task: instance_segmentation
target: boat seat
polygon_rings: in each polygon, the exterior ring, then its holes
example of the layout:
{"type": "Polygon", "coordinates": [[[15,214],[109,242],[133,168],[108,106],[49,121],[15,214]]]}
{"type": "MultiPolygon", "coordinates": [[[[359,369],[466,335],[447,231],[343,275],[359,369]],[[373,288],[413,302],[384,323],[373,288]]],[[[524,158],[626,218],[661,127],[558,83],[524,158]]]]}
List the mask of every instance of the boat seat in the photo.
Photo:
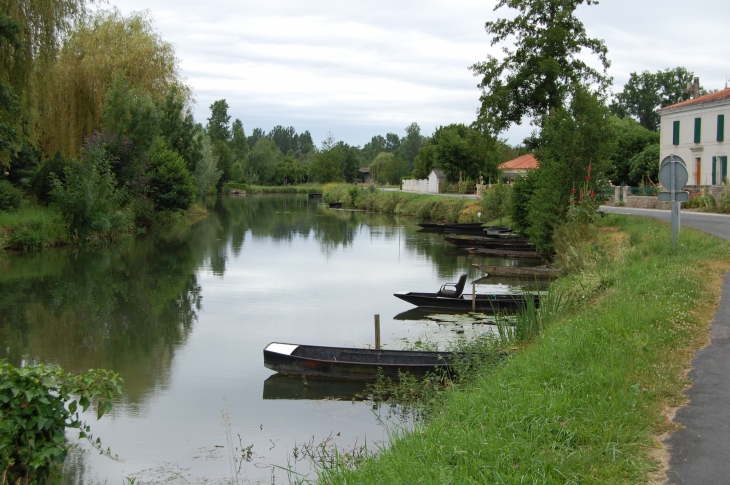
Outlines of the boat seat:
{"type": "Polygon", "coordinates": [[[440,289],[437,294],[438,297],[455,298],[460,298],[463,292],[466,282],[467,274],[462,274],[459,279],[458,283],[449,283],[442,285],[440,289]],[[446,288],[448,287],[453,287],[453,289],[446,288]]]}

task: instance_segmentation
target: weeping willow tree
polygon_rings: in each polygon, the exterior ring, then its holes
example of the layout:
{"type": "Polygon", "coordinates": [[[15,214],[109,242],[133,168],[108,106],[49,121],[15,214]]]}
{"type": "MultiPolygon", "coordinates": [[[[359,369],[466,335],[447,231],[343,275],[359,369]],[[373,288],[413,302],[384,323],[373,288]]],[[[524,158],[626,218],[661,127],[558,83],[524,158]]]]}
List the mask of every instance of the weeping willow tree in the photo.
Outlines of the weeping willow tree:
{"type": "Polygon", "coordinates": [[[44,83],[43,106],[39,119],[41,144],[46,155],[59,151],[68,156],[76,155],[83,142],[83,138],[102,126],[103,106],[106,94],[120,74],[125,75],[133,88],[148,93],[155,99],[162,101],[171,88],[175,87],[189,96],[189,89],[182,84],[179,74],[179,63],[172,44],[165,42],[155,30],[151,18],[145,13],[133,13],[125,17],[117,10],[99,12],[79,23],[78,27],[71,32],[60,50],[57,60],[49,71],[44,83]]]}
{"type": "Polygon", "coordinates": [[[0,166],[8,166],[7,151],[14,151],[23,143],[36,141],[36,121],[38,117],[38,92],[48,68],[56,59],[64,38],[77,22],[86,15],[88,0],[0,0],[0,10],[3,14],[3,24],[10,21],[15,27],[11,41],[0,43],[0,84],[6,86],[5,93],[12,93],[14,109],[10,112],[3,113],[3,125],[9,130],[23,136],[17,136],[11,141],[9,137],[4,137],[3,153],[0,157],[0,166]]]}

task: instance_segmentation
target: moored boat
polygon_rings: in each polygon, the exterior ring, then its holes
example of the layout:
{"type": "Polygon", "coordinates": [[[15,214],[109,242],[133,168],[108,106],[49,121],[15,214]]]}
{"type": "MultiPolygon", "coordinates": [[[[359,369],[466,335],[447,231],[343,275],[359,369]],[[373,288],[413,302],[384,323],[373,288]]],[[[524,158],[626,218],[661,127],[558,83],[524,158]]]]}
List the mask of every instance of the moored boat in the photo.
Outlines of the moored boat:
{"type": "Polygon", "coordinates": [[[364,349],[303,345],[273,342],[264,349],[264,366],[281,374],[311,378],[364,381],[376,381],[379,375],[397,381],[402,373],[409,373],[417,378],[423,378],[427,372],[442,370],[449,372],[455,355],[445,352],[431,352],[377,349],[364,349]]]}
{"type": "Polygon", "coordinates": [[[510,250],[506,249],[498,249],[479,247],[468,249],[470,253],[478,254],[484,256],[507,258],[509,258],[543,259],[543,255],[535,251],[510,250]]]}
{"type": "Polygon", "coordinates": [[[528,266],[501,266],[489,265],[473,264],[473,266],[487,273],[491,276],[524,276],[531,277],[554,278],[558,277],[561,273],[560,269],[541,266],[536,266],[532,267],[528,266]]]}
{"type": "Polygon", "coordinates": [[[520,251],[535,251],[535,245],[525,240],[518,240],[501,239],[485,237],[460,237],[445,235],[444,234],[443,239],[461,248],[480,247],[498,249],[504,249],[520,251]]]}

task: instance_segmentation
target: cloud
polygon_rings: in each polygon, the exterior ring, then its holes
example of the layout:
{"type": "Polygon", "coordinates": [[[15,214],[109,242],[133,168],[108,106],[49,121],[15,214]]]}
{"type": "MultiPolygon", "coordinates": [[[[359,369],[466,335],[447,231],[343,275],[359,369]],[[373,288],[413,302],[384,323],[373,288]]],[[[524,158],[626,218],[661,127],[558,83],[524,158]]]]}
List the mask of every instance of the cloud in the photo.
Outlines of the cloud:
{"type": "MultiPolygon", "coordinates": [[[[416,120],[426,135],[442,124],[473,122],[478,104],[479,92],[469,66],[499,52],[484,31],[484,23],[509,13],[503,9],[493,13],[494,2],[464,0],[450,1],[311,1],[275,0],[264,2],[216,0],[205,1],[117,0],[113,3],[125,13],[148,8],[162,37],[176,45],[182,73],[197,95],[196,118],[203,123],[209,115],[209,105],[217,99],[226,98],[233,118],[241,118],[248,133],[256,126],[268,130],[277,124],[310,131],[317,143],[330,132],[338,139],[361,146],[374,135],[390,132],[404,134],[404,127],[416,120]]],[[[593,7],[581,6],[577,12],[591,36],[605,39],[613,65],[609,71],[620,91],[630,72],[684,66],[701,76],[704,87],[719,88],[730,69],[725,58],[723,23],[730,15],[726,0],[700,0],[689,6],[684,2],[649,0],[610,0],[593,7]]],[[[533,129],[528,125],[514,128],[505,133],[512,143],[518,143],[533,129]]]]}

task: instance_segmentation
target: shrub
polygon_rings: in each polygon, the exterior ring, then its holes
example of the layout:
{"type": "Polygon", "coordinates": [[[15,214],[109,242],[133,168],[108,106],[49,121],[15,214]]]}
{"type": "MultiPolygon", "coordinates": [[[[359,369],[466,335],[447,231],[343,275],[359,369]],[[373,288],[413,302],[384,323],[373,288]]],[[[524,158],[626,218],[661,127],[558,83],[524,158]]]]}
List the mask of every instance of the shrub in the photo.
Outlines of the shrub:
{"type": "Polygon", "coordinates": [[[20,207],[22,200],[22,193],[7,180],[0,180],[0,211],[15,211],[20,207]]]}
{"type": "Polygon", "coordinates": [[[106,454],[101,448],[100,440],[92,441],[89,426],[79,418],[79,410],[84,411],[92,405],[96,407],[98,419],[111,410],[113,398],[121,393],[121,379],[117,374],[103,370],[93,370],[81,375],[66,374],[58,367],[40,365],[17,368],[0,359],[0,414],[3,418],[0,422],[0,471],[4,483],[45,484],[49,478],[60,478],[60,468],[66,457],[69,447],[65,434],[67,428],[79,430],[79,438],[87,437],[94,447],[106,454]]]}
{"type": "Polygon", "coordinates": [[[184,159],[176,152],[167,148],[162,140],[158,140],[154,146],[150,161],[152,167],[149,184],[150,194],[158,209],[173,211],[189,209],[197,195],[197,189],[195,181],[187,169],[184,159]]]}
{"type": "Polygon", "coordinates": [[[47,206],[52,200],[51,193],[54,187],[54,179],[65,183],[66,179],[66,167],[78,168],[79,161],[75,159],[66,159],[58,151],[54,156],[45,160],[40,166],[32,180],[30,186],[31,193],[41,202],[47,206]]]}

